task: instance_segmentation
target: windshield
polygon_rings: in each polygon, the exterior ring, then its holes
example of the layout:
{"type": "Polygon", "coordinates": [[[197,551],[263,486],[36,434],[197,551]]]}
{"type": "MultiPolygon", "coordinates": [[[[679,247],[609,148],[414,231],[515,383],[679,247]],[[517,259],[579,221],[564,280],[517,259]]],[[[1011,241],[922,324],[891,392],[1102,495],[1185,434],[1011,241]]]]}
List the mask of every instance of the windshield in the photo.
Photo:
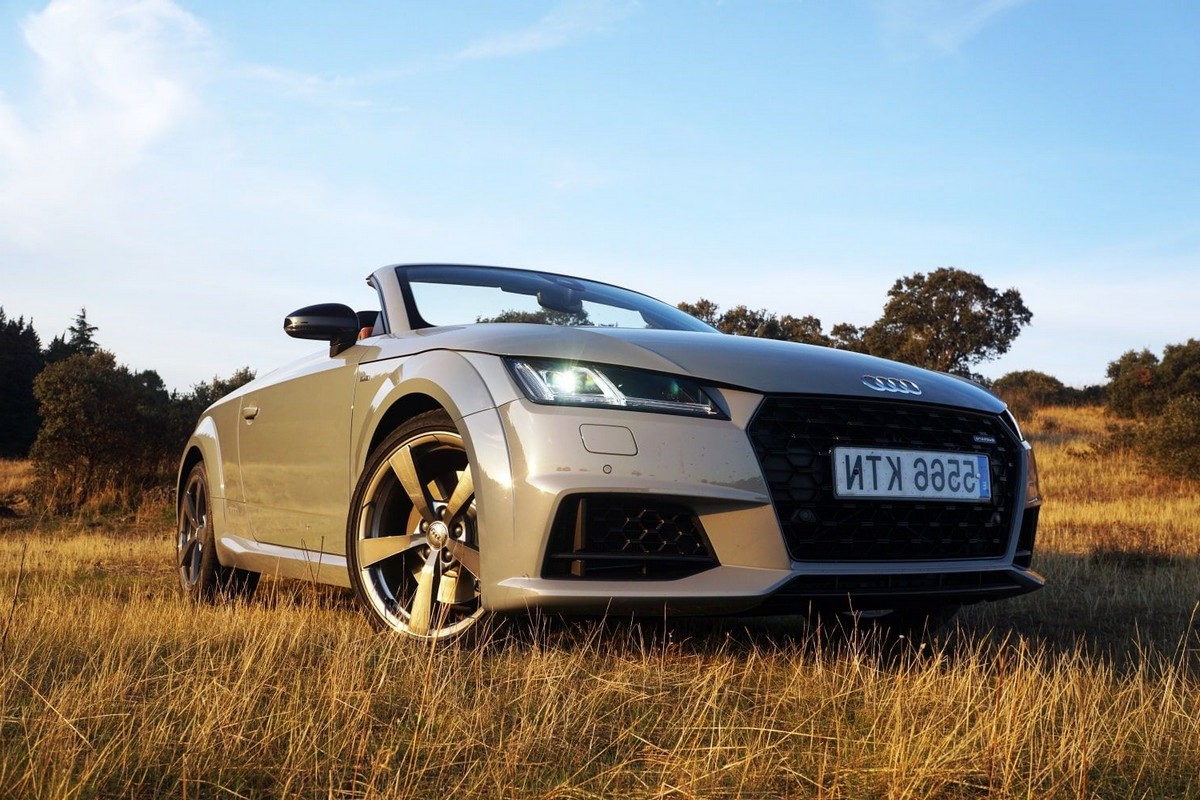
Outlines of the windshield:
{"type": "Polygon", "coordinates": [[[496,322],[628,328],[647,328],[712,332],[712,328],[675,307],[641,294],[610,285],[555,274],[503,268],[447,265],[411,265],[396,267],[412,328],[496,322]]]}

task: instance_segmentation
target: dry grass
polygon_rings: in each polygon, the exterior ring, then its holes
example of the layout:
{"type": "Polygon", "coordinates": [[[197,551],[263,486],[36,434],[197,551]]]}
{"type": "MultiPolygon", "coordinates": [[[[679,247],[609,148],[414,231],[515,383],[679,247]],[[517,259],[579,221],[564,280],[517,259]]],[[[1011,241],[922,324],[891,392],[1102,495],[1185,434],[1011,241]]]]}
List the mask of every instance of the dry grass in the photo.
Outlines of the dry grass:
{"type": "Polygon", "coordinates": [[[986,797],[1200,797],[1200,642],[1192,615],[1200,589],[1200,508],[1195,488],[1150,480],[1131,463],[1085,456],[1104,434],[1099,412],[1050,410],[1031,422],[1047,492],[1039,565],[1051,582],[1045,591],[1012,602],[965,610],[959,626],[922,646],[888,646],[865,636],[825,643],[808,636],[795,620],[677,626],[608,624],[509,626],[517,635],[435,651],[371,631],[343,592],[267,580],[253,602],[230,607],[195,607],[174,592],[166,526],[152,515],[112,526],[40,524],[0,530],[0,785],[9,797],[673,797],[953,798],[986,797]]]}
{"type": "Polygon", "coordinates": [[[33,482],[33,467],[32,462],[0,459],[0,518],[9,518],[14,515],[28,513],[29,509],[29,497],[33,482]]]}

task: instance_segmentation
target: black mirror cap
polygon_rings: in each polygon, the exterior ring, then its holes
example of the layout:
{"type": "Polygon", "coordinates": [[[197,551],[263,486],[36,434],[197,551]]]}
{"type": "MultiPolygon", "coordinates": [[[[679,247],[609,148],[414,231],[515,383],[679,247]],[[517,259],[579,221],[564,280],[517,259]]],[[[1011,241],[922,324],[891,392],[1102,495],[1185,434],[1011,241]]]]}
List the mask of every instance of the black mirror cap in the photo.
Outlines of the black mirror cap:
{"type": "Polygon", "coordinates": [[[331,342],[330,356],[335,355],[353,344],[356,340],[360,328],[358,315],[354,310],[344,304],[332,303],[324,303],[304,307],[289,314],[284,320],[284,330],[290,337],[331,342]]]}

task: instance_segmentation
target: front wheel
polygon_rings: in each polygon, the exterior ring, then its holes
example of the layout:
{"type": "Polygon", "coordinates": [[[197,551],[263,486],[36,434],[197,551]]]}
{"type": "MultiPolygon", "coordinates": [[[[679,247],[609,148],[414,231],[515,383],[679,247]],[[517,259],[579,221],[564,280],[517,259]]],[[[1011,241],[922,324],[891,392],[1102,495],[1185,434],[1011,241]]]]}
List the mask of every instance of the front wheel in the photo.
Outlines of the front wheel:
{"type": "Polygon", "coordinates": [[[480,559],[475,494],[470,466],[463,441],[448,414],[436,410],[416,416],[390,435],[371,455],[353,495],[347,533],[347,556],[351,583],[375,626],[427,641],[454,638],[472,627],[483,615],[480,590],[480,559]]]}

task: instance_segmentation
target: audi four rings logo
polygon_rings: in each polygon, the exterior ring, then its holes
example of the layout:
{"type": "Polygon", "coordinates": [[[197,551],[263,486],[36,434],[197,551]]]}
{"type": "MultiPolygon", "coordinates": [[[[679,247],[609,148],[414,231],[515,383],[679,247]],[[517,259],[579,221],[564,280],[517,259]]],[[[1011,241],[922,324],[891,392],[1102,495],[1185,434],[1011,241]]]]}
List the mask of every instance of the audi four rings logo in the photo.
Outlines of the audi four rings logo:
{"type": "Polygon", "coordinates": [[[862,380],[863,384],[874,391],[914,395],[921,395],[922,391],[916,382],[904,379],[869,375],[865,375],[862,380]]]}

